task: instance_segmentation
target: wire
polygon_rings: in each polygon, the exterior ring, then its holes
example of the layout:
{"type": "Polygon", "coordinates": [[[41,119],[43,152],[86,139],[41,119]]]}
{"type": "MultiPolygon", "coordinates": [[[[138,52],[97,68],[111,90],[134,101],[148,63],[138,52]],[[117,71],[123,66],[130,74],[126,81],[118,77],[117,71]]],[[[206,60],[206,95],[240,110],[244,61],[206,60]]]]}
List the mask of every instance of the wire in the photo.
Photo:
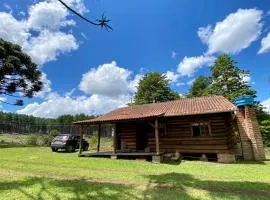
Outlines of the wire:
{"type": "Polygon", "coordinates": [[[86,18],[76,11],[70,7],[64,2],[62,0],[58,0],[60,3],[73,13],[82,19],[91,24],[96,26],[100,26],[101,28],[105,28],[107,30],[113,30],[111,26],[109,26],[109,24],[108,23],[112,20],[107,19],[106,16],[102,15],[101,19],[96,20],[97,22],[92,21],[86,18]]]}

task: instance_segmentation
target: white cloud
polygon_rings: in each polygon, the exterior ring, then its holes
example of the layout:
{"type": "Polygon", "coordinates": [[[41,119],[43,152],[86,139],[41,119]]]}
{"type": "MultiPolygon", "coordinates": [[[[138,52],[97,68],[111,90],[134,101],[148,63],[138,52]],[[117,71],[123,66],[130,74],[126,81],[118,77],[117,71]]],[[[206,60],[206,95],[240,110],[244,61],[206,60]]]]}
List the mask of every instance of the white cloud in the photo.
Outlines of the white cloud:
{"type": "Polygon", "coordinates": [[[86,40],[88,40],[88,37],[82,32],[81,31],[81,36],[86,40]]]}
{"type": "Polygon", "coordinates": [[[6,102],[7,99],[4,97],[0,97],[0,104],[1,112],[3,112],[2,107],[4,106],[2,105],[5,101],[6,102]]]}
{"type": "MultiPolygon", "coordinates": [[[[46,0],[35,2],[30,6],[27,13],[20,11],[18,16],[24,16],[17,20],[11,13],[4,12],[0,12],[0,37],[8,41],[21,45],[23,50],[31,56],[33,61],[38,65],[42,65],[50,61],[56,60],[61,54],[68,53],[78,48],[78,44],[75,37],[73,36],[72,31],[67,29],[70,26],[75,25],[75,22],[70,18],[72,15],[61,3],[56,0],[46,0]],[[66,29],[62,30],[64,26],[66,29]]],[[[66,103],[70,102],[70,105],[74,108],[73,103],[80,100],[80,98],[71,98],[72,92],[63,97],[59,96],[56,92],[52,92],[51,86],[51,82],[45,73],[42,73],[41,80],[43,83],[43,89],[34,96],[46,99],[44,103],[35,103],[27,105],[24,109],[17,111],[22,113],[48,117],[55,116],[57,112],[60,114],[70,111],[72,115],[71,108],[65,110],[61,106],[61,102],[66,103]],[[53,99],[57,100],[58,104],[53,106],[53,99]],[[52,106],[52,109],[56,109],[55,111],[51,110],[48,106],[52,106]]],[[[65,0],[66,3],[80,13],[84,14],[87,10],[84,5],[82,0],[65,0]]],[[[95,96],[91,96],[89,101],[93,102],[97,99],[95,96]]],[[[83,109],[77,111],[84,112],[83,109]]]]}
{"type": "Polygon", "coordinates": [[[13,9],[6,3],[3,4],[3,5],[6,10],[11,14],[13,13],[13,9]]]}
{"type": "Polygon", "coordinates": [[[207,41],[208,43],[210,36],[211,38],[212,32],[212,26],[210,25],[205,26],[207,27],[199,27],[199,28],[197,32],[197,33],[199,37],[203,43],[207,44],[207,41]]]}
{"type": "Polygon", "coordinates": [[[65,94],[65,96],[68,97],[72,97],[72,95],[76,90],[76,88],[71,89],[68,93],[67,91],[65,94]]]}
{"type": "Polygon", "coordinates": [[[42,84],[43,82],[43,86],[42,90],[35,94],[35,97],[39,97],[44,98],[49,94],[52,92],[51,85],[51,81],[47,79],[47,74],[46,74],[42,72],[41,78],[42,84]]]}
{"type": "Polygon", "coordinates": [[[168,71],[163,75],[167,75],[166,76],[170,83],[174,83],[177,82],[178,79],[180,75],[176,73],[175,73],[172,71],[168,71]]]}
{"type": "MultiPolygon", "coordinates": [[[[75,10],[79,13],[82,14],[84,14],[90,11],[85,7],[84,2],[84,0],[65,0],[64,2],[69,6],[75,10]]],[[[50,0],[53,1],[57,1],[59,4],[58,0],[50,0]]]]}
{"type": "MultiPolygon", "coordinates": [[[[0,12],[0,37],[8,41],[21,45],[24,51],[32,56],[34,61],[38,64],[42,65],[49,61],[56,60],[59,55],[63,53],[69,52],[78,48],[78,44],[75,38],[71,33],[66,33],[60,29],[64,26],[71,26],[75,24],[75,22],[69,18],[71,14],[58,0],[46,0],[44,1],[38,2],[31,5],[28,10],[28,17],[18,20],[10,13],[0,12]],[[35,30],[36,32],[30,31],[35,30]]],[[[66,0],[65,2],[70,6],[83,15],[87,10],[83,3],[83,0],[66,0]]]]}
{"type": "Polygon", "coordinates": [[[23,21],[17,21],[11,14],[3,12],[0,12],[0,38],[2,38],[11,42],[19,44],[23,46],[25,44],[26,44],[28,39],[31,35],[27,30],[26,21],[22,20],[23,21]]]}
{"type": "Polygon", "coordinates": [[[0,97],[0,104],[4,101],[8,100],[5,98],[7,97],[0,97]]]}
{"type": "MultiPolygon", "coordinates": [[[[40,117],[45,117],[54,118],[64,114],[76,114],[83,113],[93,115],[103,114],[119,107],[125,106],[130,100],[133,94],[136,92],[138,83],[143,76],[142,74],[136,74],[134,78],[131,78],[132,72],[124,68],[117,66],[117,64],[114,60],[113,62],[101,65],[96,68],[91,68],[88,72],[83,75],[78,88],[90,96],[84,96],[86,95],[76,97],[72,96],[75,89],[73,89],[62,96],[55,92],[51,92],[50,86],[51,82],[48,82],[48,89],[44,91],[46,100],[44,102],[40,103],[35,102],[28,105],[22,109],[17,111],[18,113],[23,114],[32,115],[40,117]]],[[[46,75],[44,75],[44,79],[46,79],[46,75]]]]}
{"type": "Polygon", "coordinates": [[[270,113],[270,98],[269,98],[265,100],[261,103],[263,105],[264,109],[264,111],[270,113]]]}
{"type": "MultiPolygon", "coordinates": [[[[48,1],[44,1],[31,5],[29,9],[28,27],[31,29],[37,30],[41,30],[45,28],[58,30],[60,27],[65,26],[75,25],[75,21],[68,19],[68,15],[69,17],[70,15],[69,11],[58,1],[56,0],[46,0],[48,1]]],[[[87,12],[87,10],[82,1],[83,0],[66,0],[65,2],[79,13],[83,14],[87,12]]]]}
{"type": "Polygon", "coordinates": [[[128,85],[128,89],[131,93],[135,93],[137,91],[137,87],[140,81],[143,77],[145,75],[141,74],[136,74],[138,75],[135,75],[134,79],[129,81],[128,85]]]}
{"type": "Polygon", "coordinates": [[[270,52],[270,32],[269,32],[266,37],[264,37],[261,41],[261,47],[259,51],[258,50],[258,54],[260,54],[270,52]]]}
{"type": "Polygon", "coordinates": [[[214,28],[209,25],[205,27],[200,27],[198,31],[198,35],[202,41],[208,45],[208,54],[212,54],[217,52],[226,53],[237,53],[246,48],[254,41],[256,40],[261,33],[262,25],[261,21],[263,13],[261,10],[255,9],[238,9],[237,12],[229,14],[223,21],[217,22],[214,28]]]}
{"type": "Polygon", "coordinates": [[[175,51],[172,51],[171,54],[171,58],[174,59],[176,58],[177,54],[175,51]]]}
{"type": "Polygon", "coordinates": [[[113,98],[95,94],[89,97],[82,96],[80,97],[60,96],[56,96],[58,95],[52,97],[46,101],[40,103],[34,102],[36,103],[29,104],[23,109],[17,111],[17,113],[22,114],[32,115],[38,117],[56,118],[61,115],[68,114],[77,114],[84,113],[90,115],[104,114],[118,107],[122,107],[126,105],[131,97],[122,95],[118,98],[113,98]]]}
{"type": "Polygon", "coordinates": [[[99,66],[96,68],[91,68],[87,73],[83,74],[82,80],[81,81],[79,85],[79,89],[87,94],[95,94],[114,97],[117,96],[121,95],[126,94],[130,91],[133,92],[136,90],[136,86],[138,82],[141,77],[136,75],[134,80],[131,80],[131,76],[132,72],[127,69],[117,66],[117,62],[113,61],[111,63],[107,63],[99,66]]]}
{"type": "Polygon", "coordinates": [[[202,56],[194,57],[184,57],[184,59],[179,63],[177,71],[183,76],[189,76],[189,77],[193,75],[195,71],[205,65],[210,65],[214,62],[215,58],[216,57],[210,56],[206,56],[200,55],[202,56]]]}
{"type": "Polygon", "coordinates": [[[195,79],[196,78],[192,79],[187,82],[187,85],[192,85],[194,83],[195,79]]]}
{"type": "Polygon", "coordinates": [[[186,84],[183,82],[179,82],[175,84],[177,85],[175,86],[184,86],[186,84]]]}
{"type": "Polygon", "coordinates": [[[23,17],[27,14],[23,11],[19,11],[18,15],[20,16],[24,16],[23,17]]]}
{"type": "Polygon", "coordinates": [[[187,98],[187,94],[183,93],[179,93],[179,97],[182,98],[187,98]]]}
{"type": "Polygon", "coordinates": [[[33,4],[29,9],[28,27],[35,30],[42,30],[43,28],[58,29],[60,28],[62,24],[66,24],[67,20],[68,12],[66,8],[62,6],[59,2],[55,1],[44,1],[36,4],[33,4]]]}
{"type": "Polygon", "coordinates": [[[246,84],[249,84],[251,82],[251,78],[249,74],[244,74],[246,75],[240,75],[241,79],[242,77],[242,82],[246,84]]]}
{"type": "Polygon", "coordinates": [[[51,32],[47,30],[45,30],[41,32],[39,36],[32,38],[31,39],[28,43],[28,44],[24,46],[25,51],[30,55],[35,63],[42,65],[47,62],[52,61],[57,59],[55,58],[61,54],[69,52],[78,48],[78,45],[75,38],[72,34],[67,34],[63,32],[51,32]]]}

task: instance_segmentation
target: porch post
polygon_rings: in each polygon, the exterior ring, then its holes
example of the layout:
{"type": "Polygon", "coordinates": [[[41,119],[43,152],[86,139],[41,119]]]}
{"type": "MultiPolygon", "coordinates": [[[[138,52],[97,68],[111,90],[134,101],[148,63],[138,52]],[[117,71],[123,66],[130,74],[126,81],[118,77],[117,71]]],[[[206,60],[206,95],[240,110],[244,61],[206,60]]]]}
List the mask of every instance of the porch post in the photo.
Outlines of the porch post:
{"type": "Polygon", "coordinates": [[[113,141],[113,154],[116,154],[116,138],[117,140],[116,133],[116,126],[115,123],[112,127],[113,141]]]}
{"type": "Polygon", "coordinates": [[[160,153],[159,144],[159,133],[158,124],[158,120],[156,117],[155,124],[155,133],[156,147],[156,154],[159,154],[160,153]]]}
{"type": "Polygon", "coordinates": [[[101,128],[101,124],[98,124],[98,135],[97,148],[97,152],[101,151],[100,150],[100,140],[101,128]]]}
{"type": "Polygon", "coordinates": [[[83,139],[84,129],[85,128],[83,124],[81,124],[80,127],[80,143],[79,154],[80,156],[83,150],[82,147],[83,143],[83,139]]]}

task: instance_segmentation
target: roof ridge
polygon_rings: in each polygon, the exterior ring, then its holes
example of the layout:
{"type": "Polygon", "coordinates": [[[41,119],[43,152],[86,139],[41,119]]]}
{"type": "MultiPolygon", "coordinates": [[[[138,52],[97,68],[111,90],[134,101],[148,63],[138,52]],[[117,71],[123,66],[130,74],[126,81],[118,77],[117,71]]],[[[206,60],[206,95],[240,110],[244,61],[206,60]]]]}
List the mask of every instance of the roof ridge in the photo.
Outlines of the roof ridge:
{"type": "Polygon", "coordinates": [[[228,99],[221,95],[211,95],[209,96],[193,97],[182,98],[174,100],[167,101],[161,102],[151,103],[139,104],[128,106],[126,107],[135,107],[147,105],[157,105],[164,104],[172,102],[183,101],[187,101],[195,99],[205,99],[215,97],[222,97],[227,100],[228,100],[228,99]]]}

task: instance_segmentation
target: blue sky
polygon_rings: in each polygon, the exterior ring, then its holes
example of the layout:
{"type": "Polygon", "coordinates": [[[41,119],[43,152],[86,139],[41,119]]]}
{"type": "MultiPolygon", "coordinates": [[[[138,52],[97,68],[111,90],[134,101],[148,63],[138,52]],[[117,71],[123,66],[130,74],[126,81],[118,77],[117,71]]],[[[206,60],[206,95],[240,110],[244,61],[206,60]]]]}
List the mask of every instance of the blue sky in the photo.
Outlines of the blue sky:
{"type": "Polygon", "coordinates": [[[257,91],[258,100],[270,109],[270,67],[270,1],[264,1],[172,1],[143,1],[139,0],[133,1],[102,1],[64,0],[72,7],[88,18],[95,19],[100,17],[103,12],[112,20],[111,25],[114,30],[109,32],[100,29],[86,23],[70,13],[60,4],[55,0],[32,1],[28,0],[10,0],[0,6],[0,36],[7,40],[18,43],[23,46],[24,51],[30,54],[35,62],[39,64],[45,84],[44,90],[32,99],[25,99],[25,107],[18,107],[1,105],[1,110],[45,117],[56,117],[62,114],[74,114],[83,112],[87,114],[101,114],[128,103],[135,92],[137,82],[146,72],[155,71],[166,73],[171,80],[171,87],[181,93],[187,93],[191,83],[198,75],[209,75],[209,66],[217,56],[223,53],[228,53],[237,61],[240,68],[250,70],[250,77],[242,78],[257,91]]]}

